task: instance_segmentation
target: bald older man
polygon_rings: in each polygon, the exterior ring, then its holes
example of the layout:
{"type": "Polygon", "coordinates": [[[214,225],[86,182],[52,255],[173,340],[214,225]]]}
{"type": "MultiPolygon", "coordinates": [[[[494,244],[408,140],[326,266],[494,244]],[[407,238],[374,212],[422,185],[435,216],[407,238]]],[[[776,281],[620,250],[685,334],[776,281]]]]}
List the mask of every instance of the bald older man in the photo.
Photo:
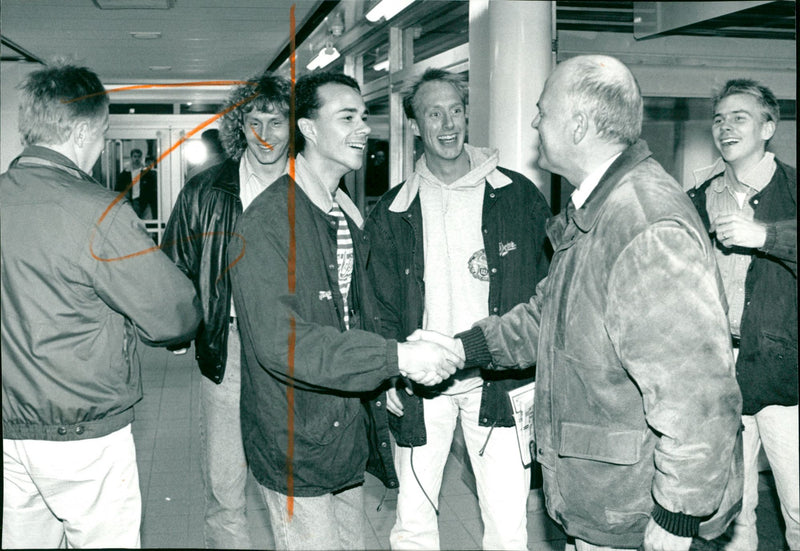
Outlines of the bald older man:
{"type": "MultiPolygon", "coordinates": [[[[695,535],[716,536],[726,527],[741,498],[740,394],[736,384],[723,288],[717,274],[713,248],[698,216],[677,182],[653,159],[646,143],[640,139],[643,102],[635,78],[620,61],[606,56],[580,56],[561,63],[547,81],[538,103],[539,113],[532,125],[539,135],[539,167],[566,177],[576,188],[565,210],[550,221],[547,231],[555,250],[548,275],[533,298],[501,316],[485,318],[448,345],[463,346],[467,366],[485,363],[494,368],[536,365],[535,427],[537,459],[542,465],[548,511],[575,540],[577,550],[606,549],[686,550],[695,535]]],[[[426,331],[423,338],[446,340],[426,331]]]]}

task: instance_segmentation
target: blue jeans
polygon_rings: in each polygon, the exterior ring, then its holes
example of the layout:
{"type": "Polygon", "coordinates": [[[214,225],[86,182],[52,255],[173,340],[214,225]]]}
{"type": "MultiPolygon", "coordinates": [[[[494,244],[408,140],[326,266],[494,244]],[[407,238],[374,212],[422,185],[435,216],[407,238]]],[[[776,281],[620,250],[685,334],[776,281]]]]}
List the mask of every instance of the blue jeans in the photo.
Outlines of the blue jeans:
{"type": "Polygon", "coordinates": [[[201,439],[202,467],[205,495],[205,516],[204,535],[206,548],[224,549],[251,548],[246,515],[246,500],[245,489],[247,477],[247,465],[244,452],[240,422],[241,350],[240,338],[235,325],[231,325],[228,340],[226,368],[222,383],[216,384],[204,376],[201,380],[201,439]]]}
{"type": "Polygon", "coordinates": [[[259,484],[259,489],[268,507],[275,543],[277,550],[365,550],[364,533],[367,525],[365,521],[363,497],[363,485],[335,494],[327,494],[315,497],[294,497],[292,515],[288,516],[288,496],[266,488],[259,484]]]}

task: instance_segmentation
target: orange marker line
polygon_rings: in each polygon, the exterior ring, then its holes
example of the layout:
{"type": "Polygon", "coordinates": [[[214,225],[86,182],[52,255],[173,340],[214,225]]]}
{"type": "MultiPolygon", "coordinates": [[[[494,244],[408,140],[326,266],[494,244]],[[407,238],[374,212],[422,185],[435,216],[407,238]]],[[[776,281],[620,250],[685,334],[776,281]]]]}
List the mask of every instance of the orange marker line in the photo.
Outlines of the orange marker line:
{"type": "Polygon", "coordinates": [[[254,128],[251,127],[251,130],[254,135],[261,144],[266,147],[270,150],[271,150],[275,149],[270,144],[261,138],[254,128]]]}
{"type": "Polygon", "coordinates": [[[197,82],[172,83],[156,84],[134,85],[106,90],[66,100],[62,100],[62,103],[66,104],[101,95],[124,91],[143,89],[160,88],[192,87],[197,86],[216,86],[239,85],[254,85],[256,84],[248,81],[201,81],[197,82]]]}
{"type": "MultiPolygon", "coordinates": [[[[295,222],[295,151],[294,147],[295,127],[295,95],[294,91],[295,75],[295,4],[290,7],[290,67],[291,83],[290,106],[290,127],[289,184],[287,201],[288,205],[289,239],[288,264],[288,292],[294,295],[296,286],[296,245],[295,222]]],[[[288,342],[288,366],[289,384],[287,385],[288,423],[287,460],[287,510],[289,519],[293,517],[294,495],[293,463],[294,447],[294,387],[292,381],[295,363],[296,321],[292,316],[290,323],[288,342]]]]}
{"type": "MultiPolygon", "coordinates": [[[[112,258],[104,258],[97,255],[93,249],[93,243],[97,230],[102,222],[116,204],[120,202],[128,191],[135,185],[137,185],[141,177],[141,172],[125,189],[121,191],[105,210],[97,221],[90,237],[89,247],[91,256],[98,261],[106,262],[119,261],[159,250],[162,246],[157,246],[123,256],[112,258]]],[[[243,104],[253,100],[259,94],[255,94],[248,97],[216,114],[193,129],[160,156],[153,164],[157,164],[181,145],[192,136],[234,109],[243,104]]],[[[241,257],[240,255],[226,270],[233,266],[241,257]]]]}

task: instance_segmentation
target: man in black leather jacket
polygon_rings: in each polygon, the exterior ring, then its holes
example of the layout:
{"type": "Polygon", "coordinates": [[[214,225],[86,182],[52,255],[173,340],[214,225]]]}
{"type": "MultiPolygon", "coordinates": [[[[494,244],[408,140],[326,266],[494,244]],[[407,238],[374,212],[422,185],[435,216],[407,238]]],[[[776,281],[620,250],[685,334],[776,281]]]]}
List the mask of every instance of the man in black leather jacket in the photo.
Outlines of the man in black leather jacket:
{"type": "Polygon", "coordinates": [[[193,176],[183,188],[168,222],[163,239],[163,249],[193,281],[203,306],[204,318],[195,341],[195,353],[202,374],[201,393],[202,466],[206,499],[204,535],[206,548],[249,548],[249,536],[245,514],[247,466],[242,443],[239,408],[240,382],[240,343],[235,313],[232,307],[227,249],[238,217],[254,198],[286,170],[289,138],[289,119],[290,83],[282,78],[267,73],[232,91],[227,108],[235,107],[221,119],[220,137],[229,158],[193,176]]]}

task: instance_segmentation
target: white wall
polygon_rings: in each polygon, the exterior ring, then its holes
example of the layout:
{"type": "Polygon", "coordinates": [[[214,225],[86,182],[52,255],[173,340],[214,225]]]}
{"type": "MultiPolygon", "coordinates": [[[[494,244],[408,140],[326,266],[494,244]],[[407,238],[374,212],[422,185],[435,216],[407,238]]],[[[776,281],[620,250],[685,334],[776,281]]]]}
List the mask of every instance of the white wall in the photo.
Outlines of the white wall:
{"type": "Polygon", "coordinates": [[[10,163],[23,149],[19,139],[18,124],[19,97],[17,87],[25,78],[32,71],[42,67],[41,65],[33,63],[11,62],[0,62],[0,172],[6,171],[10,163]]]}

